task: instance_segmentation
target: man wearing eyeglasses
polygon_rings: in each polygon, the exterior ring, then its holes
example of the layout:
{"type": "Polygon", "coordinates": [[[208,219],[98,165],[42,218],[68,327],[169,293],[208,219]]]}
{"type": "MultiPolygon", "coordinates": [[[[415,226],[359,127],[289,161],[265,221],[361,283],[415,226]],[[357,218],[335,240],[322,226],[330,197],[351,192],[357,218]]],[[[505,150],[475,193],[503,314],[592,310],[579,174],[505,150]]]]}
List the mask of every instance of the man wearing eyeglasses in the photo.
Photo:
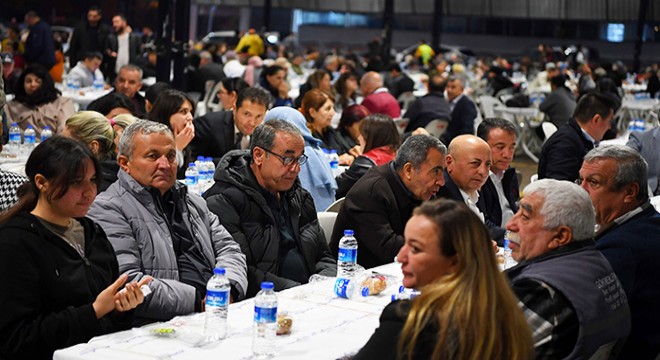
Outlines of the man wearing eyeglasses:
{"type": "Polygon", "coordinates": [[[210,210],[219,216],[222,223],[240,245],[247,258],[248,270],[248,284],[247,297],[255,296],[262,281],[273,281],[276,291],[306,283],[311,275],[318,274],[329,276],[336,276],[336,263],[332,256],[317,218],[314,202],[309,192],[302,188],[298,179],[300,167],[305,165],[307,157],[304,153],[304,141],[299,129],[285,120],[272,119],[256,127],[251,137],[250,150],[232,150],[221,159],[215,174],[215,183],[204,195],[210,210]]]}

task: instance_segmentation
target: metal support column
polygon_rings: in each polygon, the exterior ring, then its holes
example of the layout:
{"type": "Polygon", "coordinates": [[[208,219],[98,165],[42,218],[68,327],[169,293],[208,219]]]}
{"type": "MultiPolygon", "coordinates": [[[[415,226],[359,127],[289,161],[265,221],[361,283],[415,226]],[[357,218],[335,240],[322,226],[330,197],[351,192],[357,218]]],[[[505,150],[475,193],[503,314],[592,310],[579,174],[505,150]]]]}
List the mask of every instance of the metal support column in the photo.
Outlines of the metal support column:
{"type": "Polygon", "coordinates": [[[262,33],[265,31],[270,31],[271,18],[272,8],[272,4],[271,0],[265,0],[264,3],[264,9],[263,7],[264,15],[262,33]]]}
{"type": "Polygon", "coordinates": [[[172,55],[171,57],[172,35],[172,25],[173,19],[171,15],[174,0],[162,0],[159,2],[158,13],[158,21],[159,25],[156,30],[157,61],[156,72],[157,81],[170,82],[171,65],[172,55]]]}
{"type": "Polygon", "coordinates": [[[175,4],[174,23],[174,41],[172,49],[173,65],[174,67],[172,84],[175,89],[185,90],[187,87],[187,75],[186,70],[188,59],[188,50],[190,11],[190,0],[176,0],[175,4]]]}
{"type": "Polygon", "coordinates": [[[390,61],[392,41],[392,30],[394,11],[394,0],[385,0],[385,4],[383,16],[382,43],[381,52],[382,64],[386,67],[390,61]]]}
{"type": "Polygon", "coordinates": [[[640,72],[640,59],[643,42],[643,34],[645,21],[645,17],[648,10],[649,0],[640,0],[638,20],[637,24],[634,54],[633,65],[633,70],[636,74],[640,72]]]}
{"type": "Polygon", "coordinates": [[[442,21],[443,19],[442,11],[443,13],[443,0],[434,0],[434,12],[432,30],[432,40],[431,45],[436,52],[436,53],[440,53],[441,45],[442,21]]]}

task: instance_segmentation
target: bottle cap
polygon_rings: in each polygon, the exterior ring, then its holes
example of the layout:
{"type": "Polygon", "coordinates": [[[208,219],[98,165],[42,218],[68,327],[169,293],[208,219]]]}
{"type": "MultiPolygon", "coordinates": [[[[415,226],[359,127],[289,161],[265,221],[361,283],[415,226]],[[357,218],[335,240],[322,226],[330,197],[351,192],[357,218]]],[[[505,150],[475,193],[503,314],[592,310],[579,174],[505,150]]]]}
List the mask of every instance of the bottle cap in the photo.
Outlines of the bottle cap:
{"type": "Polygon", "coordinates": [[[217,275],[225,275],[225,268],[215,268],[214,270],[214,274],[217,275]]]}
{"type": "Polygon", "coordinates": [[[196,164],[192,162],[188,164],[188,167],[194,167],[195,165],[196,164]]]}
{"type": "Polygon", "coordinates": [[[350,229],[345,229],[344,232],[344,236],[352,236],[354,235],[354,231],[350,229]]]}
{"type": "Polygon", "coordinates": [[[29,129],[33,129],[33,126],[32,125],[28,125],[27,128],[29,129]]]}
{"type": "Polygon", "coordinates": [[[197,160],[202,161],[204,160],[204,157],[202,155],[198,155],[200,156],[197,156],[197,160]]]}
{"type": "Polygon", "coordinates": [[[275,285],[271,282],[262,282],[261,285],[261,289],[264,290],[273,290],[274,286],[275,285]]]}
{"type": "Polygon", "coordinates": [[[43,129],[46,130],[50,130],[50,126],[46,125],[46,127],[45,125],[43,129]]]}
{"type": "Polygon", "coordinates": [[[367,287],[362,287],[361,291],[361,295],[362,297],[366,297],[369,296],[369,288],[367,287]]]}

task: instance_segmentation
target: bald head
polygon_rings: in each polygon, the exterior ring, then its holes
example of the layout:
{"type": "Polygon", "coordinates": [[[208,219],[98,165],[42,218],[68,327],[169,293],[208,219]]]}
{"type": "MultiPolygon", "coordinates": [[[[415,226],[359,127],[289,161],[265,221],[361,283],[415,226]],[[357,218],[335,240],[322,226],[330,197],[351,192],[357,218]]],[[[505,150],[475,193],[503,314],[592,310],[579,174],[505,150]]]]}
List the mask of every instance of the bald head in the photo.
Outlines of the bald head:
{"type": "Polygon", "coordinates": [[[484,140],[473,135],[460,135],[452,140],[448,149],[448,154],[446,159],[447,171],[450,177],[459,188],[471,195],[481,188],[488,178],[491,161],[491,153],[489,145],[484,140]]]}
{"type": "Polygon", "coordinates": [[[383,81],[380,75],[376,72],[371,71],[364,74],[360,82],[360,87],[363,97],[369,95],[379,88],[383,86],[383,81]]]}

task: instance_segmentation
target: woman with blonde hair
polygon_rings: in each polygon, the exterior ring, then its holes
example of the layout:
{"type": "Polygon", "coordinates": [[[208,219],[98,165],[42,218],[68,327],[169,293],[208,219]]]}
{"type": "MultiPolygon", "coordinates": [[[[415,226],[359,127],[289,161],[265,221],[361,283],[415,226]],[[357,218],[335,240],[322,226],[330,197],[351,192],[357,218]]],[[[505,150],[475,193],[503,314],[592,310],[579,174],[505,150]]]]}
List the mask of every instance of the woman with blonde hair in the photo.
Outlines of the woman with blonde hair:
{"type": "Polygon", "coordinates": [[[68,118],[61,136],[63,136],[75,139],[87,145],[99,162],[102,170],[101,183],[99,187],[99,192],[105,191],[109,186],[117,180],[117,175],[119,168],[116,158],[116,150],[115,139],[116,133],[110,121],[103,115],[94,111],[81,111],[68,118]]]}
{"type": "Polygon", "coordinates": [[[413,215],[406,225],[404,236],[406,241],[396,257],[402,266],[403,286],[420,290],[422,294],[414,299],[393,302],[384,309],[380,319],[380,326],[367,343],[353,359],[456,359],[461,360],[476,359],[531,359],[533,355],[533,345],[530,328],[504,275],[500,272],[492,249],[488,230],[477,216],[463,203],[444,199],[424,203],[413,211],[413,215]]]}

